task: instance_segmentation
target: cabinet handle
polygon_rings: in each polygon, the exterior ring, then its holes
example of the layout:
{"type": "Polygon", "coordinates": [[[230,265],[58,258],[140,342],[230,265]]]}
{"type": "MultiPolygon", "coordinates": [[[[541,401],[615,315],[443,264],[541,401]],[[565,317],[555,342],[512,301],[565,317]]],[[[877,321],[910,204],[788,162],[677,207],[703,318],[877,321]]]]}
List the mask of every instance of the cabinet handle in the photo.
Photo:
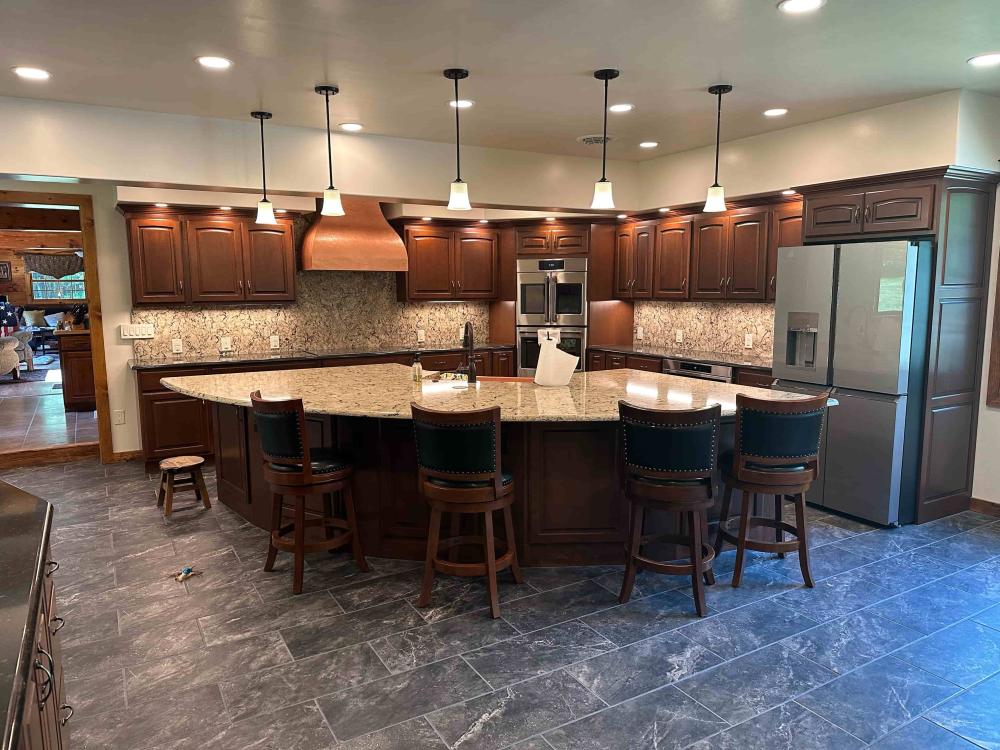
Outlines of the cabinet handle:
{"type": "Polygon", "coordinates": [[[244,284],[243,280],[239,280],[238,282],[240,291],[242,292],[244,288],[244,284]]]}
{"type": "Polygon", "coordinates": [[[184,283],[183,279],[179,279],[179,290],[182,294],[184,291],[184,283]]]}
{"type": "Polygon", "coordinates": [[[686,277],[682,279],[681,288],[682,292],[686,290],[688,281],[686,277]]]}
{"type": "Polygon", "coordinates": [[[853,224],[859,224],[860,220],[861,212],[861,208],[857,206],[854,210],[853,224]]]}
{"type": "Polygon", "coordinates": [[[720,280],[719,286],[720,290],[724,289],[725,285],[725,277],[721,277],[720,280]]]}
{"type": "Polygon", "coordinates": [[[866,206],[864,213],[864,219],[865,223],[869,223],[871,220],[871,206],[866,206]]]}
{"type": "Polygon", "coordinates": [[[55,627],[51,629],[51,634],[55,635],[57,633],[64,627],[65,623],[64,618],[58,616],[50,620],[50,625],[54,625],[55,627]]]}
{"type": "Polygon", "coordinates": [[[252,292],[252,280],[248,279],[246,282],[247,287],[248,291],[252,292]]]}
{"type": "Polygon", "coordinates": [[[53,560],[49,560],[46,564],[48,566],[48,570],[46,572],[46,577],[51,577],[52,573],[56,572],[60,567],[58,562],[53,560]]]}
{"type": "Polygon", "coordinates": [[[60,720],[60,726],[65,726],[69,720],[74,716],[75,710],[73,706],[69,704],[64,704],[60,707],[60,711],[64,711],[68,710],[70,712],[60,720]]]}
{"type": "Polygon", "coordinates": [[[769,283],[769,288],[773,291],[775,287],[776,280],[776,276],[772,275],[770,278],[769,283]]]}

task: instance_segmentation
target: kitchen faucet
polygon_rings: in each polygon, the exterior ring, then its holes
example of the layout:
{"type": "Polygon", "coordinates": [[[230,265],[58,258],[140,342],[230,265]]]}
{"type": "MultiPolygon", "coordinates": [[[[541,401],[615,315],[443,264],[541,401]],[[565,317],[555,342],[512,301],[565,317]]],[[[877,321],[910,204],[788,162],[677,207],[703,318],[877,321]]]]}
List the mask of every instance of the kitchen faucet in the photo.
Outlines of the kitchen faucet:
{"type": "Polygon", "coordinates": [[[459,372],[465,371],[468,375],[468,383],[476,383],[476,371],[474,359],[474,330],[470,320],[465,323],[463,338],[463,345],[466,349],[466,363],[465,367],[459,367],[459,372]]]}

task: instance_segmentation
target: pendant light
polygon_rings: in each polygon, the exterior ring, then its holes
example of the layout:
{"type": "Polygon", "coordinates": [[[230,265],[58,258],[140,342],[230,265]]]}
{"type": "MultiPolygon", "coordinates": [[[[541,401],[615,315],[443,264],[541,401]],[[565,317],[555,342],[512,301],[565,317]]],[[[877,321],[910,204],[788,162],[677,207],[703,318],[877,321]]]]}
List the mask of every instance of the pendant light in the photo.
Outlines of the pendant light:
{"type": "Polygon", "coordinates": [[[315,93],[325,96],[328,162],[329,185],[324,191],[324,198],[322,208],[320,213],[325,216],[341,216],[345,215],[339,190],[334,186],[332,166],[332,147],[330,117],[330,97],[339,93],[339,88],[334,85],[319,85],[314,88],[315,93]]]}
{"type": "Polygon", "coordinates": [[[723,95],[734,90],[731,84],[719,84],[709,87],[708,92],[717,98],[717,122],[714,183],[708,188],[706,200],[703,210],[705,212],[721,212],[727,210],[724,189],[719,182],[719,162],[721,135],[721,104],[723,95]]]}
{"type": "Polygon", "coordinates": [[[447,206],[448,210],[471,210],[468,193],[468,185],[461,179],[460,164],[460,107],[456,105],[459,100],[459,86],[458,81],[468,77],[469,71],[465,69],[455,68],[450,68],[443,71],[444,77],[454,82],[454,104],[456,137],[455,141],[456,149],[456,178],[451,184],[449,202],[447,206]]]}
{"type": "Polygon", "coordinates": [[[595,79],[604,81],[603,131],[602,144],[602,172],[601,177],[595,184],[591,209],[615,209],[612,191],[612,183],[606,179],[606,153],[607,149],[608,89],[609,81],[619,77],[620,73],[617,69],[601,69],[594,72],[595,79]]]}
{"type": "Polygon", "coordinates": [[[272,113],[264,111],[252,111],[251,116],[260,121],[261,149],[262,171],[262,197],[257,206],[256,223],[274,225],[278,223],[275,217],[272,203],[268,200],[266,190],[266,169],[264,135],[264,121],[272,118],[272,113]]]}

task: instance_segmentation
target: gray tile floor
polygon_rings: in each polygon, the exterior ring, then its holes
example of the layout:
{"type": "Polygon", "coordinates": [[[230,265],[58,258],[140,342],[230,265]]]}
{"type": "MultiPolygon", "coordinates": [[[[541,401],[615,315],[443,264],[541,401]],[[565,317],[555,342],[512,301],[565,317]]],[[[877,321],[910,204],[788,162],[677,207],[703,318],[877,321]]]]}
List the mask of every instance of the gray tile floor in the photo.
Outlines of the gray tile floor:
{"type": "Polygon", "coordinates": [[[817,586],[811,591],[800,586],[797,561],[754,554],[739,590],[728,586],[733,554],[724,552],[708,594],[709,618],[696,618],[685,580],[640,574],[632,602],[618,607],[619,567],[526,569],[527,584],[516,586],[504,575],[501,620],[486,617],[484,587],[476,581],[439,578],[431,608],[415,609],[420,572],[414,563],[373,558],[370,573],[359,573],[346,556],[310,556],[304,595],[291,597],[287,556],[274,574],[261,571],[266,536],[217,503],[211,511],[180,507],[164,522],[152,501],[153,483],[136,463],[104,467],[88,461],[7,473],[3,478],[51,500],[56,506],[53,555],[61,564],[55,587],[65,621],[63,649],[74,748],[253,748],[269,750],[475,748],[560,749],[713,748],[1000,748],[1000,520],[969,512],[923,526],[881,531],[810,508],[817,586]],[[205,573],[178,585],[167,574],[191,563],[205,573]]]}

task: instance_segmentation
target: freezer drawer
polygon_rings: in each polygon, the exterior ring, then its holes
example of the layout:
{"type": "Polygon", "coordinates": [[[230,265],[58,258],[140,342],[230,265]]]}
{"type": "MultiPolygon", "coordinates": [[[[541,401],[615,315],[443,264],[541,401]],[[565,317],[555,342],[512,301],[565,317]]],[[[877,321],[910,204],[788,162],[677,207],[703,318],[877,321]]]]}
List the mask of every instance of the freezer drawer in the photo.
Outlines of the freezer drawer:
{"type": "Polygon", "coordinates": [[[883,525],[897,524],[899,520],[900,484],[902,464],[906,398],[837,389],[832,394],[840,403],[828,411],[827,429],[824,501],[825,507],[883,525]]]}

